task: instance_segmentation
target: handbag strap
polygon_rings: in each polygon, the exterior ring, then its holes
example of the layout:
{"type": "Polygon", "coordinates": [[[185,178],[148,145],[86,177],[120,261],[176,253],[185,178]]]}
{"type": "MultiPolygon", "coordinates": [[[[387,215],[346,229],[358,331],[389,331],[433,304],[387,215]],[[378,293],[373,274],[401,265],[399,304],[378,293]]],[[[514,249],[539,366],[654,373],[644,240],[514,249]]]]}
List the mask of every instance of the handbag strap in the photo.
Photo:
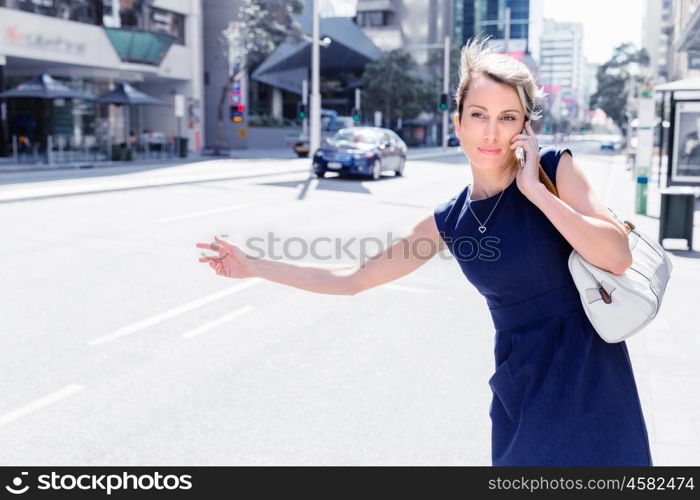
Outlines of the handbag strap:
{"type": "MultiPolygon", "coordinates": [[[[540,163],[539,168],[539,179],[551,193],[555,196],[559,198],[558,190],[540,163]]],[[[617,222],[621,224],[624,228],[627,234],[628,234],[634,230],[636,226],[632,222],[628,220],[621,220],[613,210],[607,207],[610,212],[617,222]]]]}

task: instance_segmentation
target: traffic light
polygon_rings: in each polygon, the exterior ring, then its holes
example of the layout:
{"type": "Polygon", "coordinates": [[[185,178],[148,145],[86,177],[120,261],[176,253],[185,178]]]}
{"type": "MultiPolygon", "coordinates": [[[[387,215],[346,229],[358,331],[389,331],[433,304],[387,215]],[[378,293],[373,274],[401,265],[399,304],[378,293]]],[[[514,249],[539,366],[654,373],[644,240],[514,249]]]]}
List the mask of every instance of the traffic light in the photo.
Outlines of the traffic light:
{"type": "Polygon", "coordinates": [[[231,121],[239,123],[243,121],[243,117],[245,109],[244,105],[240,104],[235,105],[230,105],[230,119],[231,121]]]}
{"type": "Polygon", "coordinates": [[[245,108],[242,102],[240,79],[233,82],[229,97],[230,121],[238,123],[243,122],[245,108]]]}
{"type": "Polygon", "coordinates": [[[359,123],[361,118],[360,111],[359,109],[355,108],[353,108],[351,113],[353,121],[357,123],[359,123]]]}
{"type": "Polygon", "coordinates": [[[297,118],[301,120],[306,119],[308,116],[307,104],[302,102],[298,102],[297,105],[297,118]]]}
{"type": "Polygon", "coordinates": [[[443,92],[440,96],[439,109],[441,111],[447,111],[448,109],[448,94],[443,92]]]}

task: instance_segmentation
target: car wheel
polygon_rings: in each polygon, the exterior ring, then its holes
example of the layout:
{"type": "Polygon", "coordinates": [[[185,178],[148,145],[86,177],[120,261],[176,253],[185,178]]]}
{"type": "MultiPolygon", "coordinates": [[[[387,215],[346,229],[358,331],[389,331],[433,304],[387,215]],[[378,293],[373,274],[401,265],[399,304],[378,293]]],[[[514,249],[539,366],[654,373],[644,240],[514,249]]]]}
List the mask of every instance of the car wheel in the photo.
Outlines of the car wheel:
{"type": "Polygon", "coordinates": [[[318,170],[316,170],[315,173],[316,174],[318,178],[324,178],[326,171],[318,170]]]}
{"type": "Polygon", "coordinates": [[[377,159],[378,160],[375,160],[372,172],[372,179],[376,181],[380,179],[381,178],[382,164],[381,160],[377,159]]]}
{"type": "Polygon", "coordinates": [[[305,153],[297,152],[297,156],[300,158],[304,158],[308,157],[308,153],[305,153]]]}
{"type": "Polygon", "coordinates": [[[402,176],[403,174],[406,158],[404,157],[403,156],[400,160],[399,166],[398,167],[395,171],[395,175],[398,176],[402,176]]]}

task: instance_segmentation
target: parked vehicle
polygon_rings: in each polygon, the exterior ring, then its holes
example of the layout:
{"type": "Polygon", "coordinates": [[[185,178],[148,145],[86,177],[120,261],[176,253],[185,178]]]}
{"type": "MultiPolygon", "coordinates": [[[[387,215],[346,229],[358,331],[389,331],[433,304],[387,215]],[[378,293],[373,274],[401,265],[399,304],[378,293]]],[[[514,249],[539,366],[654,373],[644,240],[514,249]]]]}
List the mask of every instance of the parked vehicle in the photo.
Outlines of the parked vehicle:
{"type": "MultiPolygon", "coordinates": [[[[339,116],[335,110],[321,109],[321,124],[322,136],[330,137],[334,133],[342,129],[354,126],[354,122],[351,116],[339,116]]],[[[298,157],[307,157],[309,154],[309,139],[308,134],[299,134],[293,142],[292,147],[298,157]]]]}
{"type": "Polygon", "coordinates": [[[406,159],[407,147],[403,140],[392,130],[378,127],[351,127],[339,130],[333,137],[327,140],[325,145],[318,149],[313,156],[313,166],[317,177],[323,177],[329,171],[337,172],[341,175],[345,174],[367,176],[375,180],[380,180],[383,171],[393,171],[396,176],[403,175],[406,159]]]}
{"type": "Polygon", "coordinates": [[[617,136],[610,136],[603,139],[600,144],[600,150],[620,150],[623,146],[623,142],[621,137],[617,136]]]}

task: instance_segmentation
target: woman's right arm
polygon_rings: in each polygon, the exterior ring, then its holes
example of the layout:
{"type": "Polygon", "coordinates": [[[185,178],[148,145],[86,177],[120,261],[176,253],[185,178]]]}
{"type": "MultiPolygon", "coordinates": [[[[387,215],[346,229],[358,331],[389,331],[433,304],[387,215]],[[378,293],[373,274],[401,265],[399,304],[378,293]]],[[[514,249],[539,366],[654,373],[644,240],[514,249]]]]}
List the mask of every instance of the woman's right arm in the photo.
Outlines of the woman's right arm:
{"type": "Polygon", "coordinates": [[[223,259],[212,257],[199,258],[199,262],[209,262],[210,266],[220,275],[237,278],[257,277],[317,293],[340,295],[355,295],[363,291],[400,278],[415,270],[446,247],[438,232],[432,211],[417,223],[407,236],[403,237],[387,249],[360,265],[343,265],[332,268],[313,265],[300,265],[249,256],[232,243],[216,238],[217,244],[198,243],[197,247],[222,252],[227,255],[223,259]]]}
{"type": "Polygon", "coordinates": [[[419,221],[411,230],[408,235],[400,239],[387,249],[370,259],[362,265],[356,268],[350,277],[354,291],[353,295],[398,279],[416,270],[435,255],[447,247],[439,233],[432,210],[419,221]]]}

